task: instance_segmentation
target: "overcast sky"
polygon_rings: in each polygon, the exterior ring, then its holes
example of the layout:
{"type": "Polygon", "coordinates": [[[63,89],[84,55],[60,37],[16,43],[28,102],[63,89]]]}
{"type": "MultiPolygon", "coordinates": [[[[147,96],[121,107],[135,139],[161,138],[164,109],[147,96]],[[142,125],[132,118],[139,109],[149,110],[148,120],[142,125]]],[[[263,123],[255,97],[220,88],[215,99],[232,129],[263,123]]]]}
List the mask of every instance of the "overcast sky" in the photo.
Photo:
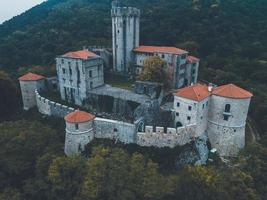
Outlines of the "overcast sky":
{"type": "Polygon", "coordinates": [[[0,24],[9,19],[10,19],[15,16],[20,14],[38,4],[46,0],[0,0],[0,24]]]}

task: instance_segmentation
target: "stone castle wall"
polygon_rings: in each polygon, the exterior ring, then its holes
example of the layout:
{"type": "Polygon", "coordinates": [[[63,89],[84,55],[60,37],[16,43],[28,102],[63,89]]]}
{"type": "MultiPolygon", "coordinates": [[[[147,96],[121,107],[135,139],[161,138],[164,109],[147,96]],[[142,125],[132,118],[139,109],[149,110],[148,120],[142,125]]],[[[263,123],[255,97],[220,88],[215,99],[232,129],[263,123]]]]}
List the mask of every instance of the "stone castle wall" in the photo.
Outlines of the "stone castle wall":
{"type": "Polygon", "coordinates": [[[126,144],[131,143],[135,143],[136,133],[136,125],[134,124],[127,123],[120,121],[105,119],[101,118],[97,118],[94,120],[95,128],[95,137],[98,138],[103,138],[108,139],[117,140],[126,144]]]}
{"type": "MultiPolygon", "coordinates": [[[[91,137],[105,139],[109,139],[119,141],[126,144],[134,143],[141,146],[152,146],[161,148],[164,147],[168,147],[172,148],[178,145],[181,146],[191,142],[196,136],[196,125],[189,125],[184,127],[176,128],[167,128],[166,134],[163,127],[156,127],[156,132],[154,132],[152,126],[145,126],[145,132],[138,132],[137,129],[138,129],[137,124],[133,124],[120,121],[101,118],[96,117],[94,121],[94,136],[91,137]]],[[[45,115],[59,117],[63,117],[69,113],[73,112],[75,108],[68,107],[55,102],[49,100],[41,96],[36,89],[35,93],[36,97],[37,107],[39,112],[45,115]]],[[[82,143],[79,139],[79,144],[76,144],[76,140],[70,141],[69,137],[65,139],[67,139],[69,143],[71,143],[76,146],[82,143]]]]}
{"type": "Polygon", "coordinates": [[[39,112],[45,115],[58,117],[62,117],[62,118],[69,113],[73,112],[75,109],[49,100],[43,97],[39,94],[37,90],[35,90],[36,99],[37,105],[37,109],[38,107],[39,112]]]}
{"type": "Polygon", "coordinates": [[[167,128],[167,132],[164,132],[164,128],[162,127],[156,127],[156,132],[153,131],[153,127],[151,126],[146,126],[145,128],[145,132],[138,132],[137,135],[137,139],[136,143],[141,146],[152,146],[161,148],[164,147],[168,147],[172,148],[178,145],[180,146],[184,145],[193,141],[196,135],[196,125],[187,125],[189,126],[182,127],[176,128],[178,129],[172,128],[167,128]]]}

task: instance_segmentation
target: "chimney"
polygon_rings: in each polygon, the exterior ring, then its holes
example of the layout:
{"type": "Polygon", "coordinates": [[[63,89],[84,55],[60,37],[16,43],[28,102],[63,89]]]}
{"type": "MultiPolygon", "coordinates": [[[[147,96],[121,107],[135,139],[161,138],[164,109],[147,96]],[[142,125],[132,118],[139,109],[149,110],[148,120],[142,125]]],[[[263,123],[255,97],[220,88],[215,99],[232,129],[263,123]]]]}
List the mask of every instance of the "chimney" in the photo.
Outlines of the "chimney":
{"type": "Polygon", "coordinates": [[[213,84],[211,83],[209,83],[208,87],[208,91],[211,92],[212,92],[213,88],[213,84]]]}

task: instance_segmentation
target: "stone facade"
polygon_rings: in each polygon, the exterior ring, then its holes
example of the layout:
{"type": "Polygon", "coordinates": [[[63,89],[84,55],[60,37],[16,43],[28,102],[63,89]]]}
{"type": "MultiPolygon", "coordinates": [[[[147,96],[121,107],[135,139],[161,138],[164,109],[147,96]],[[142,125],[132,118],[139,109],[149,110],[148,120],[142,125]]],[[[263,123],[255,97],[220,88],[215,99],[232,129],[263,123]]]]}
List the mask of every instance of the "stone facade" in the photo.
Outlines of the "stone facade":
{"type": "Polygon", "coordinates": [[[138,132],[137,135],[137,139],[136,144],[140,145],[141,146],[152,146],[161,148],[166,147],[174,148],[176,146],[181,146],[186,144],[189,143],[195,139],[196,135],[196,125],[188,125],[190,126],[180,127],[176,129],[174,128],[167,128],[167,132],[164,132],[164,128],[162,127],[156,127],[156,131],[154,132],[152,126],[146,126],[145,128],[145,132],[138,132]]]}
{"type": "Polygon", "coordinates": [[[195,61],[194,63],[188,62],[188,52],[184,51],[184,53],[182,54],[176,54],[168,52],[157,52],[157,47],[155,47],[155,51],[153,53],[147,52],[138,52],[134,50],[135,66],[135,72],[136,74],[140,74],[143,70],[144,64],[145,59],[152,56],[158,56],[163,60],[165,61],[167,67],[166,71],[168,76],[169,83],[172,88],[180,88],[188,85],[197,83],[198,73],[199,61],[195,61]]]}
{"type": "Polygon", "coordinates": [[[103,61],[99,56],[95,56],[85,59],[67,57],[63,55],[56,58],[57,76],[58,74],[59,85],[61,97],[63,100],[67,100],[74,103],[78,105],[82,105],[84,100],[88,97],[88,91],[98,87],[104,85],[104,74],[103,70],[104,66],[103,61]]]}
{"type": "Polygon", "coordinates": [[[78,153],[83,151],[86,145],[91,142],[94,138],[94,123],[93,121],[90,121],[81,123],[78,124],[66,122],[66,128],[65,147],[65,154],[68,156],[72,156],[78,154],[78,153]]]}
{"type": "Polygon", "coordinates": [[[246,120],[248,112],[250,102],[250,98],[242,99],[236,99],[223,97],[212,95],[210,102],[210,107],[208,117],[208,127],[207,131],[209,139],[212,145],[212,147],[217,149],[219,154],[223,156],[232,156],[236,155],[239,151],[241,149],[245,146],[245,132],[246,120]],[[231,108],[227,111],[225,110],[228,104],[231,108]]]}
{"type": "Polygon", "coordinates": [[[95,121],[96,134],[95,135],[96,138],[103,138],[108,139],[117,140],[126,144],[133,143],[135,142],[136,132],[136,126],[135,124],[127,123],[120,121],[106,119],[100,118],[96,118],[95,121]]]}
{"type": "Polygon", "coordinates": [[[163,85],[159,83],[147,81],[136,81],[135,84],[134,90],[136,94],[142,94],[147,95],[153,99],[155,99],[159,97],[163,89],[163,85]]]}
{"type": "Polygon", "coordinates": [[[113,70],[116,72],[121,73],[126,75],[131,73],[131,67],[133,64],[133,54],[132,50],[139,45],[139,36],[140,10],[136,8],[130,7],[121,7],[117,5],[113,4],[111,12],[112,21],[113,53],[113,70]]]}
{"type": "Polygon", "coordinates": [[[209,100],[210,98],[208,97],[200,101],[196,101],[189,99],[177,96],[175,96],[174,99],[174,103],[173,105],[175,118],[175,122],[174,126],[176,127],[185,126],[192,124],[197,124],[197,130],[196,132],[199,136],[206,132],[207,126],[207,117],[209,110],[209,100]]]}
{"type": "Polygon", "coordinates": [[[37,104],[35,96],[36,96],[35,91],[44,91],[46,88],[45,79],[39,79],[41,80],[32,81],[26,80],[28,81],[21,81],[20,79],[20,85],[22,97],[23,104],[23,108],[24,110],[28,110],[31,108],[35,107],[37,104]]]}
{"type": "Polygon", "coordinates": [[[182,89],[177,93],[175,94],[173,107],[173,111],[175,115],[175,125],[176,127],[196,124],[196,132],[197,136],[207,135],[211,144],[212,148],[216,148],[220,156],[236,156],[240,150],[245,146],[245,129],[247,116],[252,94],[232,84],[230,84],[218,87],[208,86],[197,84],[196,86],[192,86],[182,89]]]}

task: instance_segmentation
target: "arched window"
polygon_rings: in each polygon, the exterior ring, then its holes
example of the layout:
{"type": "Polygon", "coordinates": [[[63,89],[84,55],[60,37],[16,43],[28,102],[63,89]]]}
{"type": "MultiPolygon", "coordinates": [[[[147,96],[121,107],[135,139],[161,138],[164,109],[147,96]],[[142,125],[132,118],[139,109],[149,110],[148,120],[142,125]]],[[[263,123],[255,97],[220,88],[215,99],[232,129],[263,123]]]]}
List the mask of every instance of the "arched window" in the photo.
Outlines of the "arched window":
{"type": "Polygon", "coordinates": [[[226,104],[225,107],[225,112],[230,113],[231,105],[230,104],[226,104]]]}
{"type": "Polygon", "coordinates": [[[176,124],[176,128],[181,127],[183,126],[181,122],[177,122],[176,124]]]}

